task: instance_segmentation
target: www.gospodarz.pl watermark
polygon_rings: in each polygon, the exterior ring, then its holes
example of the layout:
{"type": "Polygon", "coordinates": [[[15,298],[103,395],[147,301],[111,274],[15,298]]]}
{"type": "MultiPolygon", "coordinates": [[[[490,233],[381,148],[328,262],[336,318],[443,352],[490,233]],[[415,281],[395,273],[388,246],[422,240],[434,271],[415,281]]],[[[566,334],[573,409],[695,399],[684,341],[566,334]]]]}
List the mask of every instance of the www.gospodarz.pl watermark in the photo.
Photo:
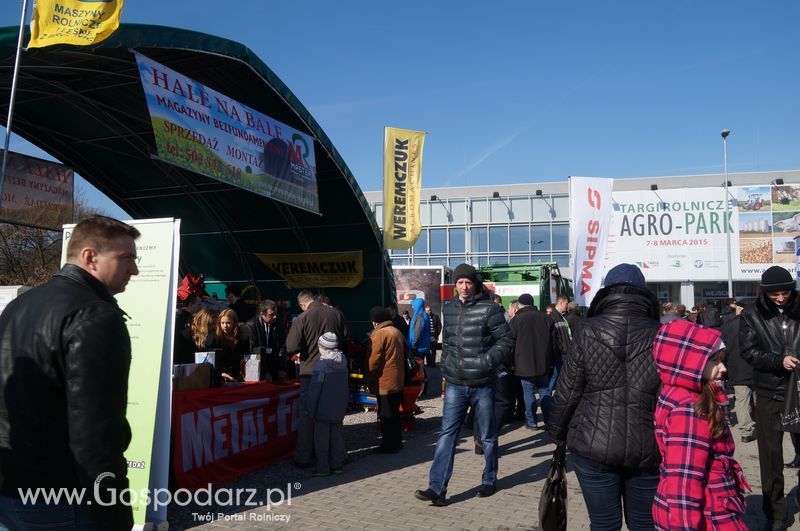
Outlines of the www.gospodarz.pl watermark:
{"type": "MultiPolygon", "coordinates": [[[[292,506],[292,494],[301,488],[301,483],[287,483],[285,488],[270,488],[260,494],[256,488],[219,488],[213,491],[210,483],[204,488],[193,491],[181,488],[173,492],[165,488],[134,490],[127,488],[120,491],[116,489],[102,486],[103,480],[117,477],[112,472],[99,474],[91,490],[84,488],[76,489],[64,488],[50,489],[46,488],[18,489],[21,502],[26,505],[40,504],[51,505],[59,504],[112,506],[120,504],[130,506],[142,504],[157,509],[174,504],[181,507],[193,505],[201,507],[226,507],[263,508],[270,512],[274,507],[292,506]]],[[[224,518],[226,514],[209,512],[196,516],[203,516],[210,520],[224,518]]],[[[231,518],[237,515],[226,515],[231,518]]],[[[256,516],[260,513],[250,513],[256,516]]]]}

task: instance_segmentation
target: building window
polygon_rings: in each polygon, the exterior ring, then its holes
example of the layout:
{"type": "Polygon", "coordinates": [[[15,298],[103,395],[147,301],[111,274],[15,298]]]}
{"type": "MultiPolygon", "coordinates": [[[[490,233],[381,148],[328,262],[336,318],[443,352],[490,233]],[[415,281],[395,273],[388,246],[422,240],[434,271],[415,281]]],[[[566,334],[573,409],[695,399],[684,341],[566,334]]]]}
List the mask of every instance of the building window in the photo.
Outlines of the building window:
{"type": "Polygon", "coordinates": [[[538,252],[549,252],[551,248],[550,227],[549,225],[536,225],[531,227],[531,251],[538,252]]]}
{"type": "Polygon", "coordinates": [[[447,225],[450,221],[451,215],[447,203],[439,200],[430,202],[431,214],[431,225],[447,225]]]}
{"type": "Polygon", "coordinates": [[[449,207],[452,217],[451,223],[458,225],[463,225],[467,223],[466,212],[466,202],[463,200],[449,200],[449,207]]]}
{"type": "Polygon", "coordinates": [[[553,219],[562,220],[569,220],[569,196],[560,196],[558,197],[553,197],[552,199],[553,211],[554,209],[553,219]]]}
{"type": "Polygon", "coordinates": [[[427,246],[427,242],[428,238],[426,229],[422,229],[416,243],[413,248],[415,255],[420,254],[428,254],[427,246]]]}
{"type": "Polygon", "coordinates": [[[508,231],[507,227],[504,226],[500,227],[489,227],[489,248],[490,252],[508,252],[508,231]]]}
{"type": "Polygon", "coordinates": [[[488,252],[488,233],[486,227],[471,227],[471,253],[484,253],[488,252]]]}
{"type": "Polygon", "coordinates": [[[511,252],[523,252],[527,253],[529,250],[529,226],[510,226],[510,248],[511,252]]]}
{"type": "Polygon", "coordinates": [[[510,199],[510,203],[514,218],[515,221],[527,221],[531,219],[531,201],[529,197],[517,198],[510,199]]]}
{"type": "Polygon", "coordinates": [[[569,267],[569,254],[554,254],[553,259],[558,265],[560,269],[563,269],[569,267]]]}
{"type": "Polygon", "coordinates": [[[443,257],[438,257],[436,258],[430,258],[429,263],[429,265],[434,266],[447,266],[448,264],[448,259],[443,257]]]}
{"type": "Polygon", "coordinates": [[[487,200],[472,200],[471,204],[472,212],[472,224],[489,223],[489,215],[488,204],[487,200]]]}
{"type": "Polygon", "coordinates": [[[506,201],[501,199],[490,199],[489,201],[491,206],[491,221],[494,223],[507,223],[511,219],[506,201]]]}
{"type": "Polygon", "coordinates": [[[569,250],[569,225],[553,225],[552,230],[553,240],[552,247],[554,251],[558,251],[569,250]]]}
{"type": "Polygon", "coordinates": [[[459,265],[466,262],[466,257],[463,255],[451,255],[449,258],[449,267],[450,267],[454,269],[459,265]]]}
{"type": "Polygon", "coordinates": [[[465,228],[451,228],[449,232],[449,254],[464,253],[465,251],[465,228]]]}
{"type": "Polygon", "coordinates": [[[393,267],[394,266],[408,266],[408,258],[392,258],[391,262],[393,267]]]}
{"type": "Polygon", "coordinates": [[[420,206],[420,221],[422,226],[426,226],[431,224],[430,221],[430,213],[431,203],[427,201],[421,201],[420,206]]]}
{"type": "Polygon", "coordinates": [[[491,255],[488,260],[489,265],[503,265],[508,264],[508,255],[491,255]]]}
{"type": "Polygon", "coordinates": [[[430,229],[429,237],[430,243],[430,254],[447,254],[447,229],[430,229]]]}
{"type": "Polygon", "coordinates": [[[527,255],[511,255],[509,263],[514,264],[526,264],[530,263],[530,257],[527,255]]]}
{"type": "Polygon", "coordinates": [[[531,221],[541,222],[550,221],[551,217],[549,199],[542,196],[539,196],[532,199],[532,211],[531,221]]]}
{"type": "Polygon", "coordinates": [[[399,255],[400,256],[408,255],[410,250],[406,249],[392,249],[394,250],[390,250],[391,256],[394,257],[399,255]]]}

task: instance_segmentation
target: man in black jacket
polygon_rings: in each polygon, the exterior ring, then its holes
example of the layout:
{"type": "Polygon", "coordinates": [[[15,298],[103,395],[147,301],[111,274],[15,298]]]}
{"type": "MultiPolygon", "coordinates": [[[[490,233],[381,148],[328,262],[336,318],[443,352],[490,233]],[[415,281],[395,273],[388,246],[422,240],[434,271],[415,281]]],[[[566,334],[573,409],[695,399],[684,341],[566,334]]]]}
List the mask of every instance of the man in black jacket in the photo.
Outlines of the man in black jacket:
{"type": "Polygon", "coordinates": [[[495,493],[498,462],[497,429],[494,413],[494,387],[498,369],[510,364],[513,337],[500,308],[492,302],[487,291],[483,286],[474,267],[463,263],[454,270],[457,298],[444,305],[443,351],[440,366],[446,382],[442,428],[429,474],[429,488],[415,491],[415,496],[436,506],[446,506],[446,490],[452,471],[452,465],[460,428],[470,405],[475,409],[484,453],[485,465],[477,497],[488,497],[495,493]]]}
{"type": "Polygon", "coordinates": [[[794,280],[787,270],[778,266],[772,266],[762,274],[760,287],[761,293],[755,304],[747,307],[742,314],[740,326],[740,345],[742,358],[753,367],[753,385],[756,395],[757,440],[759,453],[764,512],[773,530],[786,530],[787,508],[784,494],[783,453],[782,447],[783,433],[780,429],[780,416],[783,411],[786,386],[791,373],[800,363],[800,306],[794,280]]]}
{"type": "Polygon", "coordinates": [[[518,299],[518,309],[509,324],[515,337],[514,360],[514,370],[522,385],[525,406],[526,428],[533,430],[537,427],[536,410],[539,405],[542,411],[543,425],[549,415],[551,398],[550,383],[554,367],[553,344],[553,334],[554,322],[550,317],[533,309],[533,296],[524,292],[518,299]],[[539,404],[537,405],[535,393],[539,394],[539,404]]]}
{"type": "Polygon", "coordinates": [[[737,305],[735,300],[730,300],[721,314],[722,325],[721,329],[722,337],[726,348],[725,363],[727,370],[727,384],[732,386],[735,396],[734,411],[736,415],[738,432],[743,443],[748,443],[756,440],[755,425],[751,417],[751,413],[754,406],[754,398],[752,390],[753,376],[753,367],[742,358],[739,340],[740,323],[743,307],[737,305]]]}
{"type": "Polygon", "coordinates": [[[123,312],[112,296],[124,291],[131,276],[138,274],[135,239],[140,235],[137,229],[111,218],[96,216],[80,222],[73,230],[67,249],[67,264],[46,284],[28,291],[10,303],[0,317],[0,523],[13,530],[53,526],[53,522],[73,522],[77,529],[130,530],[133,524],[131,506],[121,503],[109,504],[113,499],[120,500],[124,489],[128,488],[127,463],[123,455],[132,437],[126,418],[128,379],[131,357],[131,346],[123,312]],[[86,505],[52,504],[41,502],[41,511],[31,501],[24,504],[19,498],[22,492],[37,490],[76,492],[83,488],[90,498],[97,492],[99,498],[86,505]]]}
{"type": "Polygon", "coordinates": [[[283,327],[277,320],[277,305],[273,300],[265,299],[260,303],[258,314],[242,325],[243,339],[248,343],[248,353],[261,355],[261,378],[265,379],[268,373],[272,382],[283,382],[288,378],[287,365],[288,361],[286,353],[285,335],[283,331],[283,327]]]}
{"type": "Polygon", "coordinates": [[[574,334],[571,349],[558,380],[547,429],[553,440],[560,443],[566,440],[589,514],[592,529],[621,529],[623,502],[628,530],[650,530],[654,527],[651,510],[659,479],[660,456],[654,436],[654,413],[661,381],[652,355],[654,338],[659,328],[660,309],[657,299],[646,287],[644,276],[634,264],[619,264],[606,273],[603,287],[592,300],[587,316],[574,334]]]}

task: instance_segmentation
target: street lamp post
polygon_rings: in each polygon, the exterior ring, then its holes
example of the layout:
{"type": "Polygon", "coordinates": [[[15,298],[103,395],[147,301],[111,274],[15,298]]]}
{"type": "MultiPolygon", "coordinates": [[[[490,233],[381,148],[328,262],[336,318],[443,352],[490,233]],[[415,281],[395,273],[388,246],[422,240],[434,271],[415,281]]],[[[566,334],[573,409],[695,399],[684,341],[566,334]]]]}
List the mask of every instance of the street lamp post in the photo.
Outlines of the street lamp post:
{"type": "Polygon", "coordinates": [[[727,268],[728,294],[730,298],[734,298],[732,274],[731,239],[730,233],[732,229],[730,221],[729,204],[728,176],[727,163],[727,138],[730,133],[730,129],[724,129],[721,133],[723,141],[724,180],[723,187],[724,185],[725,201],[724,205],[725,207],[724,213],[726,221],[725,224],[727,255],[727,268]]]}

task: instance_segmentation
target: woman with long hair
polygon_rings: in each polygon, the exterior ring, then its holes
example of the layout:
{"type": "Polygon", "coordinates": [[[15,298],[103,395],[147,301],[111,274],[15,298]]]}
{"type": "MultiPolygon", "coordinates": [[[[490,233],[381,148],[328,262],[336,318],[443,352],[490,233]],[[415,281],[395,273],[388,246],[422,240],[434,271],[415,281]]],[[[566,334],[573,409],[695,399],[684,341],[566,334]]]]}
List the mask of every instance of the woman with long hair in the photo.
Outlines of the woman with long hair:
{"type": "Polygon", "coordinates": [[[190,323],[186,330],[191,337],[191,341],[194,346],[195,351],[206,351],[213,348],[214,338],[214,324],[217,317],[217,312],[211,308],[203,307],[194,314],[190,323]]]}
{"type": "Polygon", "coordinates": [[[236,381],[241,379],[241,365],[242,355],[246,352],[247,342],[239,340],[239,321],[237,315],[234,310],[229,308],[220,312],[219,317],[216,321],[215,334],[215,347],[221,350],[221,358],[217,363],[221,378],[225,381],[236,381]]]}
{"type": "Polygon", "coordinates": [[[745,512],[744,491],[750,490],[740,466],[733,458],[735,445],[720,405],[728,400],[721,382],[727,371],[723,362],[725,347],[719,331],[682,320],[677,320],[661,327],[654,342],[654,356],[663,385],[655,414],[655,436],[662,458],[659,483],[652,510],[656,530],[684,529],[747,530],[741,516],[745,512]]]}

